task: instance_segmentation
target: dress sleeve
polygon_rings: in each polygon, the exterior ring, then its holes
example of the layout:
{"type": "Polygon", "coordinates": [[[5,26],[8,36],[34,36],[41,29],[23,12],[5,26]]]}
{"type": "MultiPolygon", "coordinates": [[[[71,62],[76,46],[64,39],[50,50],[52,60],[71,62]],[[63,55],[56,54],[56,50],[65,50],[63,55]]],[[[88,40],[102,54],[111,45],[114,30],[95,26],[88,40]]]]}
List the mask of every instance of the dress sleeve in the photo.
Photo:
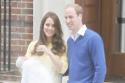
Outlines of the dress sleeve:
{"type": "Polygon", "coordinates": [[[59,72],[59,73],[64,74],[68,68],[68,67],[67,54],[65,52],[60,58],[62,62],[63,66],[62,64],[62,68],[59,72]]]}
{"type": "Polygon", "coordinates": [[[29,45],[27,51],[24,58],[24,56],[19,56],[16,61],[16,67],[19,68],[20,71],[22,71],[22,65],[25,61],[26,59],[30,57],[32,52],[34,49],[34,47],[36,43],[36,41],[32,41],[29,45]]]}
{"type": "Polygon", "coordinates": [[[32,41],[29,45],[27,51],[25,55],[27,58],[31,57],[33,51],[36,43],[38,42],[36,41],[32,41]]]}

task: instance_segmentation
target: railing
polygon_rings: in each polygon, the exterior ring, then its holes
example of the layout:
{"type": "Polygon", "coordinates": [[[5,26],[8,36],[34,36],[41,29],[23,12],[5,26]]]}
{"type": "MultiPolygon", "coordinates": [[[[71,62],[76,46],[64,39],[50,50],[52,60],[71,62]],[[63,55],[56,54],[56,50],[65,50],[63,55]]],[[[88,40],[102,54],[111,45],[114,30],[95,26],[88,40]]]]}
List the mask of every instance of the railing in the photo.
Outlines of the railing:
{"type": "Polygon", "coordinates": [[[11,52],[10,54],[11,50],[11,0],[0,0],[0,71],[9,71],[11,68],[11,54],[10,56],[11,52]]]}

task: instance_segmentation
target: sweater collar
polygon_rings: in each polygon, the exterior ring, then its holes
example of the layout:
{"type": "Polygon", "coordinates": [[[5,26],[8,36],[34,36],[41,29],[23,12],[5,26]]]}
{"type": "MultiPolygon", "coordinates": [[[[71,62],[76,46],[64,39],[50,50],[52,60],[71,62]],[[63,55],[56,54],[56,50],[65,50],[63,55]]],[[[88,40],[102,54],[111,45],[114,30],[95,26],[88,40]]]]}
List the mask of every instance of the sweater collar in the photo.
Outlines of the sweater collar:
{"type": "Polygon", "coordinates": [[[74,41],[80,36],[84,36],[85,34],[85,32],[87,29],[86,25],[84,24],[79,30],[74,37],[72,34],[71,37],[74,41]]]}

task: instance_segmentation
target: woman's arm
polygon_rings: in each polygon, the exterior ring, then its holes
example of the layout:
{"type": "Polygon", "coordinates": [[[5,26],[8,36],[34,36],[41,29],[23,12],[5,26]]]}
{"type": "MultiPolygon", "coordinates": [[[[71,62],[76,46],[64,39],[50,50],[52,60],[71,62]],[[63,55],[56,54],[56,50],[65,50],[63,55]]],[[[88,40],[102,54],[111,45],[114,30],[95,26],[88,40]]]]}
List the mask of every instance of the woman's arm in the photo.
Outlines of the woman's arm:
{"type": "Polygon", "coordinates": [[[40,45],[38,48],[40,51],[40,48],[42,52],[43,51],[49,56],[52,61],[58,72],[63,74],[64,73],[65,73],[68,67],[67,60],[67,58],[66,53],[63,53],[62,56],[58,56],[54,54],[51,50],[44,45],[40,45]]]}
{"type": "Polygon", "coordinates": [[[34,47],[37,41],[32,41],[29,45],[26,53],[25,56],[21,56],[17,57],[16,63],[16,67],[20,69],[18,70],[21,70],[22,65],[26,59],[27,60],[30,56],[31,58],[31,53],[34,49],[34,47]]]}
{"type": "Polygon", "coordinates": [[[37,42],[38,41],[32,41],[29,45],[26,53],[25,56],[26,57],[28,58],[32,56],[32,52],[34,51],[35,46],[37,42]]]}

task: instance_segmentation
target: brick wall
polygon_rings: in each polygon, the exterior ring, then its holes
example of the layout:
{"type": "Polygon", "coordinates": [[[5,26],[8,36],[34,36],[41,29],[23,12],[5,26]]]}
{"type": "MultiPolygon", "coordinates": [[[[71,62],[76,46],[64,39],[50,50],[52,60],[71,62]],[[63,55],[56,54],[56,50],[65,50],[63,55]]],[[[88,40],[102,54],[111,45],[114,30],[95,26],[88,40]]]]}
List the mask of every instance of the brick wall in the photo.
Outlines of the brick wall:
{"type": "Polygon", "coordinates": [[[24,56],[25,53],[27,49],[27,47],[29,43],[32,39],[33,37],[32,32],[33,34],[33,0],[11,0],[12,10],[11,9],[12,15],[12,25],[11,23],[12,28],[11,33],[12,33],[11,38],[11,56],[24,56]]]}
{"type": "MultiPolygon", "coordinates": [[[[26,52],[28,46],[31,41],[32,41],[33,37],[33,0],[11,0],[11,8],[12,6],[11,11],[11,71],[9,72],[3,71],[2,73],[0,70],[0,80],[13,80],[19,81],[20,79],[20,75],[17,71],[17,69],[15,65],[15,62],[18,56],[24,56],[26,52]]],[[[4,14],[5,16],[4,11],[5,13],[4,4],[4,0],[1,0],[1,13],[2,11],[1,16],[1,41],[2,39],[1,43],[2,47],[0,48],[3,48],[3,41],[4,43],[3,39],[4,33],[3,34],[4,29],[3,24],[4,26],[4,14]]],[[[8,32],[8,18],[9,14],[8,7],[8,0],[6,0],[7,2],[6,6],[7,4],[6,10],[7,8],[6,15],[6,26],[8,32]]],[[[7,31],[6,34],[8,33],[7,31]]],[[[2,52],[1,54],[3,54],[2,52]]],[[[1,60],[3,60],[2,58],[1,60]]],[[[1,81],[0,82],[1,83],[1,81]]]]}
{"type": "MultiPolygon", "coordinates": [[[[27,47],[30,41],[31,41],[33,37],[32,33],[33,35],[33,0],[11,0],[11,55],[12,59],[11,57],[12,64],[15,63],[15,58],[16,60],[17,56],[24,56],[24,55],[26,52],[27,47]]],[[[4,28],[4,17],[5,13],[4,15],[5,10],[4,5],[4,0],[2,0],[1,3],[1,13],[2,11],[1,16],[1,41],[2,39],[1,44],[3,47],[3,41],[4,43],[3,39],[4,33],[3,34],[4,28]]],[[[8,17],[9,15],[8,0],[6,0],[7,3],[6,4],[7,8],[6,6],[6,26],[8,32],[8,17]]],[[[8,33],[7,31],[6,34],[8,33]]]]}

